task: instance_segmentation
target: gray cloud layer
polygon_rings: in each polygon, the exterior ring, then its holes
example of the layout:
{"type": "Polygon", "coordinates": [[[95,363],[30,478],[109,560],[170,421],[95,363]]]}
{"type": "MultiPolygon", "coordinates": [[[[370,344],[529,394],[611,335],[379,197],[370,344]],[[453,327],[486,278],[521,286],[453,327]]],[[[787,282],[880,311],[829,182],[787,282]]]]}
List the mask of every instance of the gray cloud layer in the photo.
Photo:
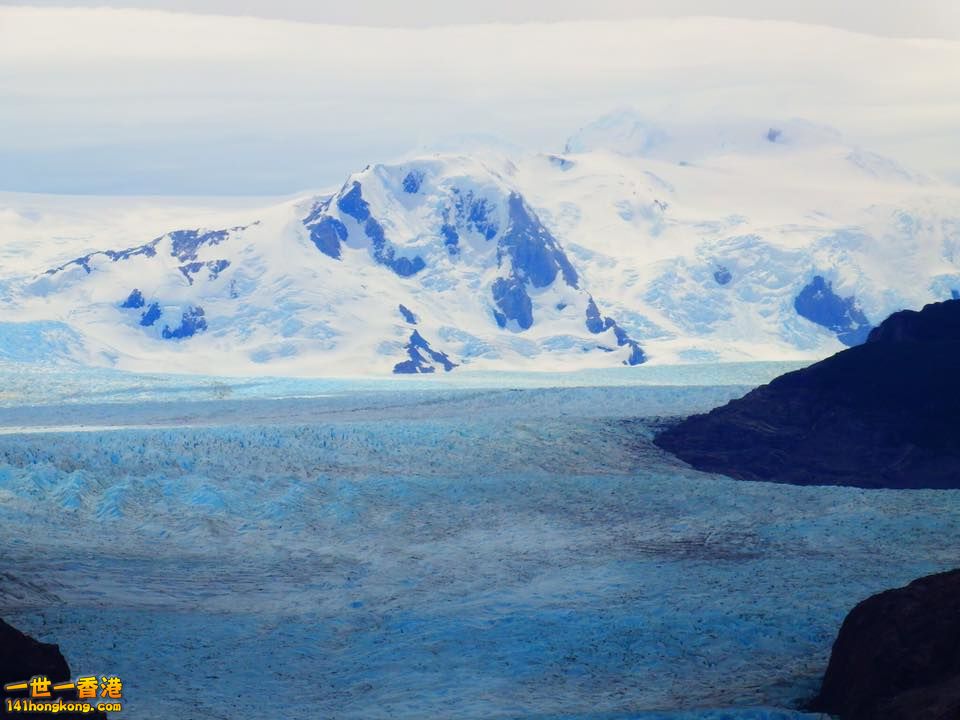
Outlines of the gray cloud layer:
{"type": "Polygon", "coordinates": [[[701,15],[790,21],[826,25],[854,31],[898,37],[960,38],[960,5],[954,0],[848,0],[615,0],[485,0],[481,3],[451,2],[447,0],[365,0],[350,2],[339,0],[105,0],[33,0],[23,5],[56,7],[111,6],[259,17],[339,24],[405,27],[422,27],[461,23],[506,22],[530,22],[614,19],[645,17],[679,17],[701,15]]]}
{"type": "Polygon", "coordinates": [[[0,189],[66,192],[210,194],[283,193],[335,183],[350,171],[419,146],[455,145],[457,136],[489,133],[537,150],[558,150],[572,131],[615,106],[632,105],[661,125],[747,120],[764,126],[794,116],[836,126],[864,144],[926,170],[954,173],[960,142],[960,41],[892,39],[796,24],[720,19],[664,19],[416,28],[352,27],[141,11],[0,8],[0,189]]]}

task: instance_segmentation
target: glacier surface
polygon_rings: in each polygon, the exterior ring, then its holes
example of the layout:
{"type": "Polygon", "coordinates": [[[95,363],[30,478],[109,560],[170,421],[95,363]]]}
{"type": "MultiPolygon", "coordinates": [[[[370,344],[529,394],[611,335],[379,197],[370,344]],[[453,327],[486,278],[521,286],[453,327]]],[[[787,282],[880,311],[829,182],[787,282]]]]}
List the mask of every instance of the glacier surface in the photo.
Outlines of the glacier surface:
{"type": "Polygon", "coordinates": [[[590,718],[783,720],[801,718],[797,703],[815,691],[840,621],[866,595],[960,562],[960,492],[874,491],[745,483],[694,471],[661,452],[648,440],[665,417],[707,409],[782,371],[778,365],[649,367],[547,377],[536,375],[418,377],[384,381],[221,380],[167,376],[139,377],[95,369],[76,375],[14,367],[3,376],[13,390],[0,399],[0,533],[6,566],[0,602],[3,617],[42,639],[59,643],[75,672],[115,672],[124,678],[130,717],[156,719],[183,715],[199,718],[242,717],[274,707],[290,718],[590,718]],[[29,386],[51,389],[49,403],[28,404],[29,386]]]}

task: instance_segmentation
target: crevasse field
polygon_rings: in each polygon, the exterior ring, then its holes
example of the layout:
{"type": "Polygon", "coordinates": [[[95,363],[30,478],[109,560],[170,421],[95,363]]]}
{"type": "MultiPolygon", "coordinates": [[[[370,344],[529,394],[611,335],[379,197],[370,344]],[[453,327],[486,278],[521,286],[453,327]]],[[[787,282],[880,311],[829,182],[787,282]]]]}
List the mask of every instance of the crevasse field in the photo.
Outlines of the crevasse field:
{"type": "Polygon", "coordinates": [[[650,367],[556,375],[464,374],[458,378],[366,380],[245,380],[0,368],[0,531],[4,556],[1,604],[4,618],[43,640],[58,642],[76,674],[114,672],[123,677],[127,717],[146,720],[174,718],[657,718],[808,718],[795,708],[815,691],[844,613],[866,595],[960,563],[960,492],[869,491],[738,482],[693,471],[651,445],[650,436],[665,418],[711,408],[792,367],[774,362],[737,365],[650,367]]]}

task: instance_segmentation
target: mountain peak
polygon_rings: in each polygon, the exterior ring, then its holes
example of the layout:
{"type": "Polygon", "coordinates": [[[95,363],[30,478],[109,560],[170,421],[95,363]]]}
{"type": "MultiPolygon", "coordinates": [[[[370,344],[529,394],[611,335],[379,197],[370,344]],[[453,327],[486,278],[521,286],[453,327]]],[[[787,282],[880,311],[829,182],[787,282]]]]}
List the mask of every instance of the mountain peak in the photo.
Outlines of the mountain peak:
{"type": "Polygon", "coordinates": [[[667,128],[631,108],[620,108],[586,125],[568,139],[565,148],[565,153],[578,153],[599,151],[628,156],[646,157],[673,162],[698,162],[715,155],[768,153],[783,147],[796,150],[849,145],[837,129],[796,118],[790,119],[719,121],[707,125],[694,123],[674,122],[667,128]]]}
{"type": "Polygon", "coordinates": [[[654,362],[816,359],[866,339],[874,322],[893,311],[960,294],[960,197],[952,186],[918,183],[881,158],[845,145],[837,132],[799,121],[661,127],[624,109],[582,131],[570,156],[441,153],[370,165],[348,176],[339,189],[272,204],[177,214],[118,211],[104,199],[82,214],[73,205],[54,218],[11,225],[0,214],[0,230],[27,243],[39,233],[68,239],[37,268],[39,275],[0,278],[0,297],[8,316],[36,327],[25,334],[56,339],[59,356],[138,370],[197,371],[215,363],[225,372],[317,375],[414,369],[418,372],[502,368],[560,370],[654,362]],[[645,153],[640,157],[599,149],[618,145],[645,153]],[[400,305],[416,320],[417,339],[409,322],[400,305]]]}

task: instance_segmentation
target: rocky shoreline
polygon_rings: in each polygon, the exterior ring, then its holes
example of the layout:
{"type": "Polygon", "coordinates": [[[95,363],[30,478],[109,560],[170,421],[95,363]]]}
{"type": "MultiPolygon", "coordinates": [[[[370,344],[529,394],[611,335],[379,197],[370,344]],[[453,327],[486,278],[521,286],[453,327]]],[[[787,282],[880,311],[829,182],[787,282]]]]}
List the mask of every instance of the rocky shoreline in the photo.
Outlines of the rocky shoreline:
{"type": "Polygon", "coordinates": [[[723,474],[737,479],[809,485],[841,485],[868,488],[960,488],[960,299],[928,305],[921,311],[896,312],[871,332],[868,341],[806,368],[782,376],[744,396],[706,414],[692,416],[658,434],[654,443],[700,470],[723,474]]]}
{"type": "MultiPolygon", "coordinates": [[[[0,685],[28,680],[35,675],[45,676],[55,682],[64,681],[72,677],[69,665],[56,644],[42,643],[0,620],[0,685]]],[[[100,712],[86,714],[66,713],[57,713],[55,717],[71,720],[83,718],[104,720],[107,716],[100,712]]],[[[5,704],[0,709],[0,714],[7,715],[5,704]]]]}
{"type": "Polygon", "coordinates": [[[846,617],[835,643],[820,693],[808,709],[839,716],[843,720],[955,720],[960,717],[960,569],[921,578],[904,587],[883,592],[860,602],[846,617]]]}

